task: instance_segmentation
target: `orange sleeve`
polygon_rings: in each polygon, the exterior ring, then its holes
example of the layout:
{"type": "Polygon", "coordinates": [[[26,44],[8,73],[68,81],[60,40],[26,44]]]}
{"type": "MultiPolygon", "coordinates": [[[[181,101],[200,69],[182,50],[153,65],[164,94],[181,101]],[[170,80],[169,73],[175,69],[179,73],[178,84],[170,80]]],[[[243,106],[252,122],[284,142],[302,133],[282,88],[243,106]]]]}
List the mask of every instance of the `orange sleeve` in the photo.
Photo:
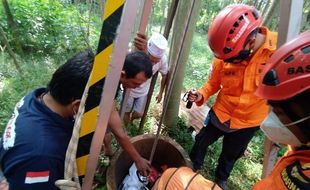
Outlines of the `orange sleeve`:
{"type": "Polygon", "coordinates": [[[212,65],[210,69],[208,79],[204,85],[198,90],[202,95],[203,97],[201,101],[197,102],[196,103],[197,106],[200,106],[209,99],[209,97],[216,93],[221,87],[221,70],[223,65],[223,61],[218,59],[214,58],[212,65]]]}

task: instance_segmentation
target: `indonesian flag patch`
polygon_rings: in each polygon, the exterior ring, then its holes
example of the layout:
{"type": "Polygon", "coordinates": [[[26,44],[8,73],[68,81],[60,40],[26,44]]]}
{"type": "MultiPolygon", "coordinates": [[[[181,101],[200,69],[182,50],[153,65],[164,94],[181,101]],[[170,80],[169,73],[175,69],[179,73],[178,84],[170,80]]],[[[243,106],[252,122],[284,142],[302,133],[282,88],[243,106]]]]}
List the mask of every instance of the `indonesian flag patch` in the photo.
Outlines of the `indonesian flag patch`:
{"type": "Polygon", "coordinates": [[[37,183],[48,182],[49,178],[49,172],[51,171],[43,171],[39,172],[28,172],[26,173],[25,184],[32,184],[37,183]]]}

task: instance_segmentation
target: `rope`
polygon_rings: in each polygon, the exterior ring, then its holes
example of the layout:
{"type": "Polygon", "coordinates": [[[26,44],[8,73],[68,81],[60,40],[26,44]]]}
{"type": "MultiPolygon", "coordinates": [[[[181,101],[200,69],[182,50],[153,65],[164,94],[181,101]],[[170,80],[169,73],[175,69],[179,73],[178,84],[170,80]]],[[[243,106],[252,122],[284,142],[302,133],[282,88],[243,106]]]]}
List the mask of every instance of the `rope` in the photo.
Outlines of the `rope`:
{"type": "MultiPolygon", "coordinates": [[[[169,83],[167,90],[167,98],[171,96],[172,88],[174,84],[176,73],[177,68],[178,70],[180,55],[183,50],[184,43],[185,39],[185,35],[187,34],[189,26],[190,20],[189,18],[192,16],[195,0],[193,0],[191,6],[189,13],[187,16],[186,22],[186,26],[183,31],[183,37],[182,39],[180,48],[178,50],[176,65],[175,69],[173,70],[172,75],[171,83],[169,83]]],[[[168,102],[164,104],[163,112],[160,118],[160,122],[159,122],[157,131],[154,143],[152,149],[149,161],[152,163],[152,162],[156,148],[157,146],[160,133],[162,124],[163,122],[163,118],[165,117],[168,106],[168,102]]]]}
{"type": "Polygon", "coordinates": [[[78,112],[76,116],[74,127],[73,129],[72,136],[69,143],[66,154],[65,163],[64,179],[71,180],[72,180],[78,184],[78,189],[82,188],[80,186],[77,169],[76,158],[77,147],[79,138],[79,133],[81,125],[81,121],[83,116],[84,111],[84,107],[87,95],[88,89],[88,87],[86,87],[85,91],[84,91],[80,105],[78,112]]]}
{"type": "Polygon", "coordinates": [[[170,181],[175,174],[180,168],[176,168],[175,170],[168,179],[168,181],[166,183],[164,190],[167,190],[167,188],[169,184],[170,181]]]}
{"type": "Polygon", "coordinates": [[[185,190],[189,190],[187,189],[191,186],[190,185],[194,179],[196,177],[200,174],[198,173],[197,173],[193,175],[189,181],[185,189],[185,190]]]}

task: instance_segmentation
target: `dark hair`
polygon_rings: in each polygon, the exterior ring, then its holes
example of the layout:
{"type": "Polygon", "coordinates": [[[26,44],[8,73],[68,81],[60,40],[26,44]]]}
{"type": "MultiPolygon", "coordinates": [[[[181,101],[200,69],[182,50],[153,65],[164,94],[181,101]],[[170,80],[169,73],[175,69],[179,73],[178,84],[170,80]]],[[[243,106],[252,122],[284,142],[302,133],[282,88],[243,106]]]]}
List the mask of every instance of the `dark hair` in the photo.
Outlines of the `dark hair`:
{"type": "Polygon", "coordinates": [[[63,105],[68,105],[73,101],[77,99],[81,99],[86,85],[92,69],[94,58],[94,54],[89,50],[81,52],[71,58],[64,64],[57,69],[54,73],[47,87],[47,90],[55,100],[59,103],[63,105]]]}
{"type": "Polygon", "coordinates": [[[148,55],[144,52],[140,51],[136,51],[130,53],[126,56],[123,68],[124,72],[125,71],[127,79],[128,78],[134,78],[137,74],[141,72],[141,71],[144,72],[146,77],[149,78],[152,76],[152,64],[150,60],[148,55]]]}

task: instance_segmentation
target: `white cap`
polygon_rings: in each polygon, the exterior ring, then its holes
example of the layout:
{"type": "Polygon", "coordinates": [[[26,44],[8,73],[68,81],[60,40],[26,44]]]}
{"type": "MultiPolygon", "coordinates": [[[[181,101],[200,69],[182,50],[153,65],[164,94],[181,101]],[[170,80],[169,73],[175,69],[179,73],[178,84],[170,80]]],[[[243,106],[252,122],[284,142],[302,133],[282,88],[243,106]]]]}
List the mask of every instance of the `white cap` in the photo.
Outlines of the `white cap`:
{"type": "Polygon", "coordinates": [[[153,56],[158,58],[162,58],[168,45],[168,43],[165,37],[162,35],[158,33],[153,33],[153,34],[149,40],[148,39],[147,48],[149,53],[153,56]]]}

